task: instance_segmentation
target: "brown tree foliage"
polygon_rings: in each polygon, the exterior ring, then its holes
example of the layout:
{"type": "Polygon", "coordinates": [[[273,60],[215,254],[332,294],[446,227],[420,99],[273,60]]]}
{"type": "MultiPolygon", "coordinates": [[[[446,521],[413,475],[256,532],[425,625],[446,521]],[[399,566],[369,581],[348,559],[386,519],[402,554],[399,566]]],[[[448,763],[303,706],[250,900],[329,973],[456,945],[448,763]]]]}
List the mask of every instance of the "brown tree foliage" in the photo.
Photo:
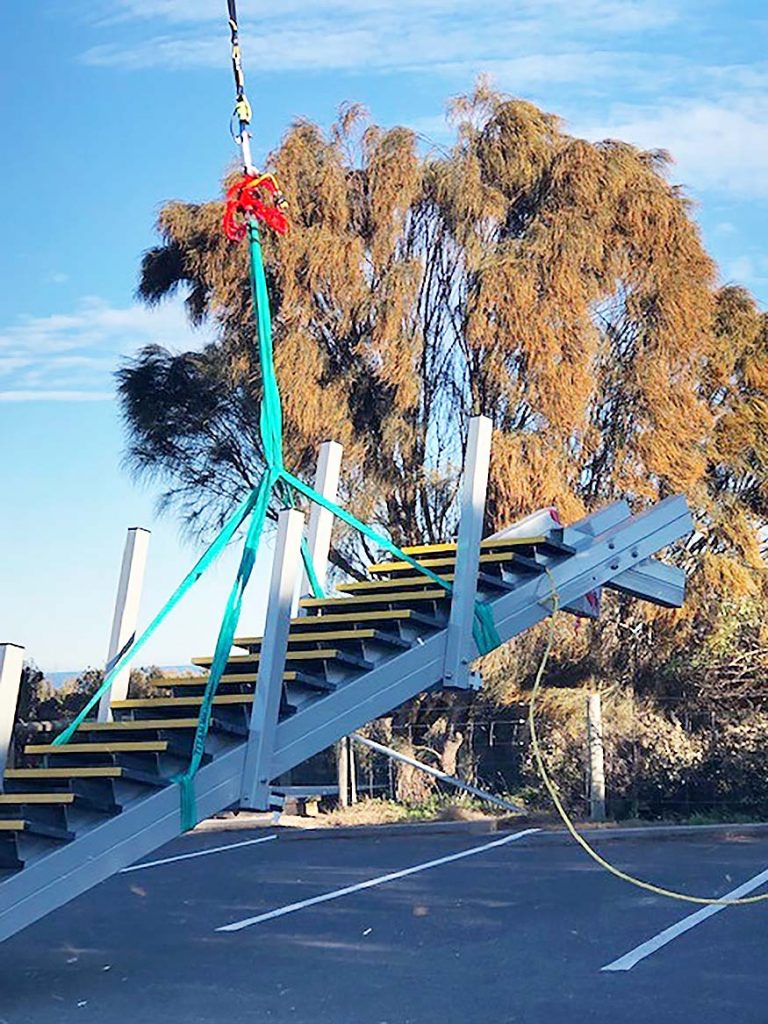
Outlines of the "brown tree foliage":
{"type": "MultiPolygon", "coordinates": [[[[287,463],[301,474],[311,472],[318,443],[332,437],[345,445],[343,501],[399,543],[441,540],[455,528],[455,492],[467,417],[475,411],[493,417],[495,429],[487,526],[491,530],[542,504],[556,503],[567,521],[620,496],[637,506],[674,492],[686,492],[697,515],[697,541],[682,555],[697,571],[693,606],[709,615],[723,592],[762,600],[762,565],[757,531],[766,514],[768,320],[742,288],[720,287],[684,194],[667,180],[668,156],[614,140],[592,143],[568,135],[561,121],[529,103],[500,95],[480,81],[473,94],[452,103],[455,143],[447,150],[426,147],[412,130],[374,126],[359,107],[347,107],[327,134],[307,120],[294,123],[269,161],[290,201],[292,227],[288,237],[264,239],[273,310],[277,369],[284,405],[287,463]]],[[[166,498],[194,528],[209,524],[257,479],[262,464],[257,427],[259,380],[244,247],[231,246],[220,231],[221,203],[167,202],[157,220],[162,242],[143,257],[139,295],[152,304],[182,288],[191,320],[215,330],[215,341],[202,351],[175,355],[157,346],[144,350],[119,373],[120,395],[130,437],[129,460],[137,470],[162,480],[166,498]]],[[[339,533],[333,555],[338,566],[355,567],[365,555],[358,543],[339,533]]],[[[665,617],[656,629],[680,630],[679,619],[665,617]]]]}

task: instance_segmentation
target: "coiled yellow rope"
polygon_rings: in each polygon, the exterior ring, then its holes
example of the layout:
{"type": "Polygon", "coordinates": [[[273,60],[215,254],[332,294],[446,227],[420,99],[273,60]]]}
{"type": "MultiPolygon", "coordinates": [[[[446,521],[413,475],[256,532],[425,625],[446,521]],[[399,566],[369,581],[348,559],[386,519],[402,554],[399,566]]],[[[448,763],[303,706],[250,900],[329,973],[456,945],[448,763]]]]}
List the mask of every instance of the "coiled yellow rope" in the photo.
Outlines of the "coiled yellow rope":
{"type": "Polygon", "coordinates": [[[554,645],[555,633],[555,619],[560,606],[556,583],[551,571],[546,569],[552,590],[552,609],[549,634],[544,653],[534,680],[529,707],[528,720],[534,757],[540,775],[547,791],[563,823],[572,837],[587,855],[609,873],[627,883],[655,894],[679,901],[701,905],[741,906],[768,901],[768,893],[736,899],[701,897],[673,891],[635,877],[617,868],[600,855],[577,830],[561,801],[556,788],[547,771],[537,736],[535,718],[535,706],[542,679],[554,645]]]}

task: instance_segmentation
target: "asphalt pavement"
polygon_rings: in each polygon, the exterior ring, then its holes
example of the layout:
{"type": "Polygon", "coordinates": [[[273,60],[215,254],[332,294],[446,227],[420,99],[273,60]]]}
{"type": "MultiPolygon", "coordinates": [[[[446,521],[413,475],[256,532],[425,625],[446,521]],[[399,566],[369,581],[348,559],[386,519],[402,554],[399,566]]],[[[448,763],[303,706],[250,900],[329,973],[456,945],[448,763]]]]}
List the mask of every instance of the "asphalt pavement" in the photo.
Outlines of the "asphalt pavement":
{"type": "MultiPolygon", "coordinates": [[[[628,1024],[768,1024],[768,905],[725,909],[678,930],[698,909],[637,890],[605,874],[576,848],[538,841],[536,836],[452,835],[286,842],[261,829],[252,833],[188,835],[151,857],[168,862],[118,875],[1,945],[0,1024],[241,1024],[253,1021],[287,1024],[628,1024]],[[674,934],[628,970],[603,970],[670,927],[674,934]],[[259,918],[234,932],[216,929],[259,918]]],[[[605,853],[622,868],[673,888],[719,896],[768,869],[768,837],[737,833],[728,838],[705,836],[656,843],[643,839],[605,845],[605,853]]]]}

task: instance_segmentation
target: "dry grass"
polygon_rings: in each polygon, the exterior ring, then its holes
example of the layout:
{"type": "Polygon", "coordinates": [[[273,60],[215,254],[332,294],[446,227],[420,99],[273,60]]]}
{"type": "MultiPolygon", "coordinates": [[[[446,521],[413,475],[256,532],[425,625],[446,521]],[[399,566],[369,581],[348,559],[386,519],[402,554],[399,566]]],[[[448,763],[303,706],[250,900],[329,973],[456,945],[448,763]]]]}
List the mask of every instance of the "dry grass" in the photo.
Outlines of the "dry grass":
{"type": "Polygon", "coordinates": [[[338,808],[321,814],[312,820],[313,826],[324,827],[344,827],[360,825],[373,825],[420,821],[463,821],[478,820],[492,815],[492,808],[483,808],[461,800],[431,800],[421,805],[409,806],[382,798],[364,798],[355,805],[347,808],[338,808]]]}

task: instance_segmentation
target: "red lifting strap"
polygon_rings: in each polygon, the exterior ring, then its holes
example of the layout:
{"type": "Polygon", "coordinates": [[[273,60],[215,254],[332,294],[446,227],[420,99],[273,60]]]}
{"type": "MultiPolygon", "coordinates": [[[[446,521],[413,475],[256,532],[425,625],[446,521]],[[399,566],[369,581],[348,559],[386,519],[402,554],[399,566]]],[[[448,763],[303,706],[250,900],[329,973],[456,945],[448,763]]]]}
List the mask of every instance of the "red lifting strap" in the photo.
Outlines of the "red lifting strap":
{"type": "Polygon", "coordinates": [[[231,186],[226,195],[223,228],[226,235],[231,241],[241,241],[246,233],[248,216],[255,217],[280,234],[286,234],[288,229],[288,221],[284,211],[285,201],[274,177],[270,174],[244,175],[231,186]]]}

